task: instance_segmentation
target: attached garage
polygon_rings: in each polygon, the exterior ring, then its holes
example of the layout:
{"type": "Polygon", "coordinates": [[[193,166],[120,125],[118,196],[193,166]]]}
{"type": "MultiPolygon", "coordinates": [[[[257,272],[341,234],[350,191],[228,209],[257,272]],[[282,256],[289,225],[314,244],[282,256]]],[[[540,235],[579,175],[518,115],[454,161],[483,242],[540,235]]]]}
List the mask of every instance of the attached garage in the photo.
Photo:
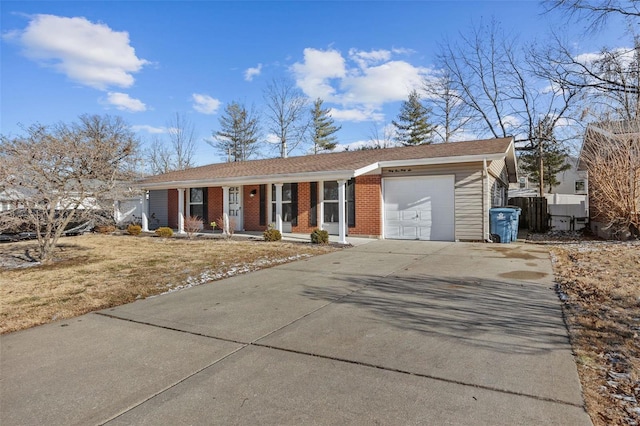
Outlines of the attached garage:
{"type": "Polygon", "coordinates": [[[384,238],[398,239],[449,241],[455,240],[455,198],[454,191],[455,175],[441,175],[439,176],[426,176],[387,178],[383,179],[384,219],[384,238]]]}

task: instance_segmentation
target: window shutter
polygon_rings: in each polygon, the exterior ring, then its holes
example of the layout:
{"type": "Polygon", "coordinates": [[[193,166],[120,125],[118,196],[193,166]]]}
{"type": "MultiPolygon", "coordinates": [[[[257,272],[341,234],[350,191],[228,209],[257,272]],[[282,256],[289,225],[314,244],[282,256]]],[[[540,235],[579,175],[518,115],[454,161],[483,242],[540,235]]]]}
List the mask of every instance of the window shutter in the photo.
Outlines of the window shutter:
{"type": "Polygon", "coordinates": [[[348,227],[356,227],[355,200],[355,178],[351,178],[347,183],[346,188],[347,210],[347,223],[348,227]]]}
{"type": "Polygon", "coordinates": [[[318,193],[318,182],[310,182],[310,201],[309,222],[309,226],[314,227],[312,226],[317,226],[317,215],[318,193]]]}
{"type": "Polygon", "coordinates": [[[203,209],[202,216],[203,224],[207,227],[209,223],[208,214],[208,189],[209,188],[205,187],[203,189],[202,187],[203,197],[203,209]]]}
{"type": "Polygon", "coordinates": [[[291,222],[292,226],[297,226],[298,224],[298,184],[296,183],[291,183],[291,205],[292,217],[291,222]]]}
{"type": "Polygon", "coordinates": [[[262,226],[266,226],[266,215],[267,211],[266,200],[266,185],[262,184],[259,188],[259,224],[262,226]]]}

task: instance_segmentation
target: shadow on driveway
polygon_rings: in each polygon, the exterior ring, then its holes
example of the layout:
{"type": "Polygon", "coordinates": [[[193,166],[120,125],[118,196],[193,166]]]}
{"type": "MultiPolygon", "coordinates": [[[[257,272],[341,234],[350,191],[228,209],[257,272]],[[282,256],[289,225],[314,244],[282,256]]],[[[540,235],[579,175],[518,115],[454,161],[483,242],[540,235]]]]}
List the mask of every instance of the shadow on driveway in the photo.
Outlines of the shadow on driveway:
{"type": "Polygon", "coordinates": [[[562,313],[553,291],[543,284],[523,282],[506,282],[469,277],[455,278],[429,277],[425,276],[370,278],[348,276],[340,278],[348,283],[362,288],[347,296],[340,295],[335,288],[307,287],[302,294],[310,298],[331,301],[343,305],[349,305],[365,311],[377,321],[396,328],[460,341],[468,345],[505,353],[522,354],[535,354],[567,348],[569,343],[566,331],[562,324],[562,313]]]}

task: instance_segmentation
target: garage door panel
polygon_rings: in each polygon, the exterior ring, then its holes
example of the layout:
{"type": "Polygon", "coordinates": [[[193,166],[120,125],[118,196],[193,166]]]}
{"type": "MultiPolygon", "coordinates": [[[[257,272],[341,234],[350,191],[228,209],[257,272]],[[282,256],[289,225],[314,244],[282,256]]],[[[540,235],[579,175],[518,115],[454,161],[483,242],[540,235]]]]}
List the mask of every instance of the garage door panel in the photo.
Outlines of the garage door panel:
{"type": "Polygon", "coordinates": [[[397,210],[386,210],[385,212],[385,216],[389,222],[395,221],[399,221],[401,217],[401,212],[400,212],[397,210]]]}
{"type": "Polygon", "coordinates": [[[398,239],[445,240],[452,241],[455,237],[454,185],[455,179],[453,175],[444,176],[430,176],[403,178],[385,178],[384,183],[385,238],[398,239]]]}

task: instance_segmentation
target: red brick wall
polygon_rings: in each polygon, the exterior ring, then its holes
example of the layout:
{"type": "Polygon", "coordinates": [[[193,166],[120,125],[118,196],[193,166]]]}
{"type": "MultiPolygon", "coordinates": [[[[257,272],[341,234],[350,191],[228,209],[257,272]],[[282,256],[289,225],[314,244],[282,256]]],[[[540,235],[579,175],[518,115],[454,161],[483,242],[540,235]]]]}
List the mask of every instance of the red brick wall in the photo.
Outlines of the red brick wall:
{"type": "Polygon", "coordinates": [[[247,185],[243,187],[243,223],[245,231],[262,231],[266,229],[266,225],[260,225],[260,190],[259,185],[247,185]],[[251,198],[251,191],[255,191],[255,195],[251,198]]]}
{"type": "Polygon", "coordinates": [[[177,189],[168,189],[168,227],[172,228],[177,229],[178,225],[178,193],[177,189]]]}
{"type": "Polygon", "coordinates": [[[350,227],[348,233],[352,236],[358,235],[369,236],[380,236],[382,232],[382,228],[381,223],[382,219],[381,208],[382,196],[381,175],[369,175],[367,176],[361,176],[356,178],[355,196],[356,202],[356,227],[350,227]]]}
{"type": "MultiPolygon", "coordinates": [[[[209,187],[207,194],[207,213],[209,222],[216,221],[214,222],[219,222],[219,220],[222,216],[223,212],[223,191],[221,187],[209,187]]],[[[210,223],[205,224],[205,229],[211,230],[210,223]]]]}
{"type": "MultiPolygon", "coordinates": [[[[313,227],[309,226],[310,204],[310,190],[311,186],[309,182],[298,183],[298,225],[291,228],[294,233],[311,233],[317,226],[313,227]]],[[[317,209],[319,212],[319,207],[317,209]]]]}

